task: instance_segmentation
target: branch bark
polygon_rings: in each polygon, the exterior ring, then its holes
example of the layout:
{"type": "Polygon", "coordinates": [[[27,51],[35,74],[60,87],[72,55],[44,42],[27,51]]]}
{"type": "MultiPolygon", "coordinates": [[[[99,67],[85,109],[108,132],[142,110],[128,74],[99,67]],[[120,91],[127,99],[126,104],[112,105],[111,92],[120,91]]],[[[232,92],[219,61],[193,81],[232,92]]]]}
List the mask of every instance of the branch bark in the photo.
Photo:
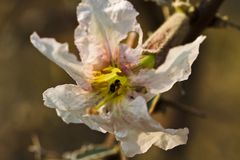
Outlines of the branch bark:
{"type": "Polygon", "coordinates": [[[199,34],[201,34],[203,30],[207,28],[210,23],[214,18],[217,12],[224,0],[202,0],[200,4],[196,9],[193,15],[194,16],[187,16],[186,14],[177,12],[178,13],[173,14],[162,26],[160,26],[158,30],[154,32],[154,34],[148,38],[148,39],[143,45],[146,50],[155,50],[157,54],[157,59],[156,66],[158,66],[163,63],[167,54],[169,49],[175,46],[191,41],[196,38],[199,34]]]}
{"type": "Polygon", "coordinates": [[[189,33],[186,37],[186,41],[190,41],[194,39],[200,34],[202,33],[204,29],[206,29],[211,22],[214,18],[215,17],[218,10],[224,1],[225,0],[202,0],[198,8],[197,7],[197,12],[196,19],[193,18],[193,23],[192,23],[190,28],[189,33]]]}

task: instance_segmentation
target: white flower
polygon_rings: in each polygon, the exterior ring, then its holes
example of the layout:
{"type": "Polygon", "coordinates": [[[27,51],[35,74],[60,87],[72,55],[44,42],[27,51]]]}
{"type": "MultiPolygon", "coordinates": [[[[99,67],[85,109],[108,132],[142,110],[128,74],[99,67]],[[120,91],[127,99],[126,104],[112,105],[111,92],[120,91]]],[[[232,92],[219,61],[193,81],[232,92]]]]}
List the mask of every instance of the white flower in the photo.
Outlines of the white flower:
{"type": "Polygon", "coordinates": [[[84,123],[92,129],[105,133],[108,132],[115,134],[117,140],[120,141],[122,148],[126,155],[131,157],[137,154],[146,152],[153,144],[165,150],[169,149],[187,142],[188,129],[165,129],[149,115],[146,102],[157,94],[165,92],[171,88],[175,82],[186,80],[191,72],[191,66],[193,62],[197,57],[200,43],[205,39],[204,35],[197,38],[193,43],[171,49],[166,59],[165,63],[156,69],[143,69],[138,72],[132,71],[132,68],[138,64],[142,51],[142,30],[136,20],[138,13],[128,1],[124,0],[83,0],[79,5],[77,9],[77,13],[79,25],[75,31],[75,43],[80,52],[81,61],[78,61],[76,57],[68,51],[68,45],[59,43],[55,39],[47,38],[40,38],[35,32],[31,36],[31,41],[34,46],[47,57],[61,67],[75,80],[77,84],[67,84],[58,86],[54,88],[50,88],[43,93],[44,104],[49,107],[56,109],[58,115],[67,123],[84,123]],[[138,33],[139,37],[138,46],[133,49],[120,42],[125,39],[130,31],[134,31],[138,33]]]}

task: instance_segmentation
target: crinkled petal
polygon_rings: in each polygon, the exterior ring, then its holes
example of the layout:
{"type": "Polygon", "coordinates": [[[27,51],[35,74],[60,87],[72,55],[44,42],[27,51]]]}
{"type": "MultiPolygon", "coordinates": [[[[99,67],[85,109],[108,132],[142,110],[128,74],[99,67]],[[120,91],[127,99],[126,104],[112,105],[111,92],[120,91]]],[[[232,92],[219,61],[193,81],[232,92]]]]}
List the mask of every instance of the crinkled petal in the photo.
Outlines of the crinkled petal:
{"type": "Polygon", "coordinates": [[[66,84],[64,85],[60,85],[54,88],[50,88],[46,90],[43,94],[44,104],[49,107],[52,108],[57,108],[61,110],[70,111],[68,110],[75,111],[79,111],[84,110],[89,107],[95,106],[99,100],[101,98],[98,96],[95,95],[97,94],[88,92],[80,88],[79,86],[71,84],[66,84]]]}
{"type": "Polygon", "coordinates": [[[188,129],[187,128],[175,130],[173,129],[164,129],[159,123],[152,119],[147,110],[146,102],[143,97],[139,96],[132,100],[126,100],[119,106],[114,110],[112,119],[114,127],[114,132],[116,139],[120,141],[123,150],[127,156],[131,157],[137,154],[144,153],[153,145],[157,146],[165,150],[170,149],[176,146],[183,144],[187,142],[188,129]]]}
{"type": "Polygon", "coordinates": [[[90,63],[94,62],[96,66],[97,65],[102,66],[101,62],[102,63],[110,62],[112,58],[116,58],[114,53],[118,52],[117,47],[121,40],[125,39],[129,31],[135,31],[139,33],[139,43],[143,42],[142,41],[142,31],[139,24],[137,23],[136,18],[138,14],[131,4],[131,3],[125,0],[83,0],[79,5],[77,9],[77,13],[79,25],[75,31],[75,43],[80,51],[80,55],[83,63],[90,63]]]}
{"type": "Polygon", "coordinates": [[[97,130],[103,132],[105,132],[96,122],[89,117],[87,115],[87,108],[89,108],[95,106],[100,101],[101,97],[96,95],[96,93],[91,93],[84,90],[79,87],[80,86],[69,84],[64,84],[66,85],[61,85],[54,88],[50,88],[46,90],[43,94],[44,104],[49,107],[51,108],[55,108],[57,112],[58,116],[59,116],[67,123],[84,123],[90,127],[92,129],[97,130]]]}
{"type": "Polygon", "coordinates": [[[135,100],[130,100],[124,99],[126,100],[122,102],[122,106],[117,109],[121,110],[119,111],[122,115],[122,117],[121,118],[129,125],[140,130],[145,131],[156,131],[160,129],[158,128],[162,128],[159,123],[154,120],[153,120],[149,114],[146,102],[144,98],[140,96],[139,96],[134,99],[135,100]]]}
{"type": "Polygon", "coordinates": [[[135,85],[145,86],[150,93],[155,94],[162,93],[168,91],[176,82],[181,81],[188,79],[188,78],[191,73],[191,66],[194,61],[198,55],[199,53],[199,49],[200,45],[203,41],[205,38],[205,36],[199,36],[194,42],[181,46],[176,47],[170,50],[167,57],[166,58],[165,62],[155,70],[154,69],[146,70],[147,69],[142,70],[136,75],[131,77],[132,83],[135,85]]]}
{"type": "Polygon", "coordinates": [[[96,119],[91,116],[90,116],[85,113],[81,111],[68,111],[57,109],[56,108],[57,115],[62,118],[63,121],[67,123],[83,123],[87,125],[90,129],[98,131],[104,133],[106,133],[106,130],[101,127],[101,124],[100,126],[97,120],[96,122],[96,119]]]}
{"type": "Polygon", "coordinates": [[[156,132],[142,132],[138,130],[130,129],[128,130],[128,134],[126,137],[118,139],[120,141],[122,148],[123,152],[129,157],[133,157],[134,155],[144,153],[153,145],[154,145],[165,150],[167,150],[175,147],[179,145],[186,144],[187,141],[188,129],[186,128],[182,129],[178,129],[173,131],[173,133],[167,133],[169,132],[168,130],[156,132]]]}
{"type": "Polygon", "coordinates": [[[112,123],[111,115],[104,113],[105,112],[101,112],[97,115],[86,115],[85,119],[86,118],[87,118],[96,123],[100,128],[106,132],[106,131],[110,133],[113,133],[113,121],[112,123]]]}
{"type": "Polygon", "coordinates": [[[68,45],[67,43],[63,43],[63,44],[57,42],[55,39],[51,38],[41,38],[34,32],[30,37],[31,43],[44,55],[52,61],[54,62],[62,68],[79,84],[84,86],[88,85],[86,81],[84,80],[85,74],[84,76],[83,68],[81,62],[77,60],[77,59],[74,54],[69,53],[68,49],[68,45]]]}

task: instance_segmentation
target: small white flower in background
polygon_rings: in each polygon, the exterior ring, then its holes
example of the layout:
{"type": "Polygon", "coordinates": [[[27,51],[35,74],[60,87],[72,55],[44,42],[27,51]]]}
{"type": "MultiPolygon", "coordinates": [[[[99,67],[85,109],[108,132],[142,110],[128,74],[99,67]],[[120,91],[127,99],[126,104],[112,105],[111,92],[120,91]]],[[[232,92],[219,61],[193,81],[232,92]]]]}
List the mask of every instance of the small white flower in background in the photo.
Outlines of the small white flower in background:
{"type": "Polygon", "coordinates": [[[77,9],[77,14],[79,25],[75,31],[75,43],[78,48],[80,53],[81,61],[78,61],[76,57],[68,51],[68,46],[66,43],[62,44],[51,38],[40,38],[35,32],[31,36],[31,41],[34,46],[47,57],[61,67],[75,80],[77,84],[66,84],[58,86],[54,88],[50,88],[43,93],[44,104],[49,107],[56,109],[58,115],[67,123],[84,123],[92,129],[105,133],[109,132],[115,135],[116,139],[120,142],[122,149],[127,156],[131,157],[137,154],[144,153],[153,145],[157,146],[165,150],[167,150],[187,142],[188,129],[165,129],[149,115],[146,103],[148,101],[157,94],[165,92],[171,88],[175,82],[186,80],[191,72],[191,65],[196,58],[199,52],[199,45],[206,37],[200,36],[192,43],[171,49],[166,59],[165,63],[156,69],[142,69],[138,72],[132,70],[140,61],[142,50],[142,30],[136,20],[138,13],[128,1],[124,0],[82,0],[77,9]],[[137,48],[131,48],[120,42],[125,39],[130,31],[134,31],[138,33],[139,37],[137,48]]]}

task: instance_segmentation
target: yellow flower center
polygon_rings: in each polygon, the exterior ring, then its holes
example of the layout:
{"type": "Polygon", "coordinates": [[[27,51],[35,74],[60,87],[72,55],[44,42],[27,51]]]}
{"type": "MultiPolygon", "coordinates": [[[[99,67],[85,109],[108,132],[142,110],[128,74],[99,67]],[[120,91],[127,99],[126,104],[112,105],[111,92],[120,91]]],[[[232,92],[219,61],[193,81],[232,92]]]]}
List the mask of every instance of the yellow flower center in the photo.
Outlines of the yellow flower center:
{"type": "Polygon", "coordinates": [[[100,93],[101,96],[104,97],[102,101],[96,106],[94,108],[96,111],[109,101],[111,100],[115,100],[121,97],[126,93],[129,86],[128,80],[126,76],[122,72],[119,68],[117,68],[109,66],[109,67],[103,69],[103,70],[94,72],[94,78],[93,78],[91,83],[93,88],[96,92],[100,93]]]}

